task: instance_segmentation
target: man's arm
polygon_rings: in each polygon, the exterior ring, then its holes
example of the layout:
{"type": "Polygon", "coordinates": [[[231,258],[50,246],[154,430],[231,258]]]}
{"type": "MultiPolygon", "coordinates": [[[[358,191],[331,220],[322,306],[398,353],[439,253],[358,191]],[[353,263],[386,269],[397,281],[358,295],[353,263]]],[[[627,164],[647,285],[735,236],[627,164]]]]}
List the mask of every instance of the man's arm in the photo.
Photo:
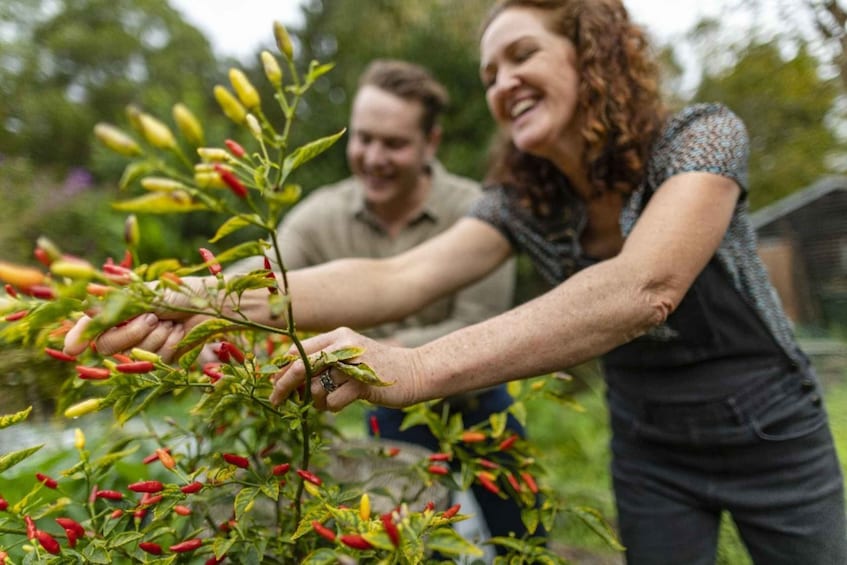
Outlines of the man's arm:
{"type": "Polygon", "coordinates": [[[454,298],[450,316],[440,322],[418,327],[411,327],[398,330],[391,336],[400,344],[409,347],[415,347],[436,339],[456,330],[494,316],[503,312],[512,306],[514,294],[516,269],[515,260],[510,259],[493,273],[480,282],[456,294],[454,298]]]}

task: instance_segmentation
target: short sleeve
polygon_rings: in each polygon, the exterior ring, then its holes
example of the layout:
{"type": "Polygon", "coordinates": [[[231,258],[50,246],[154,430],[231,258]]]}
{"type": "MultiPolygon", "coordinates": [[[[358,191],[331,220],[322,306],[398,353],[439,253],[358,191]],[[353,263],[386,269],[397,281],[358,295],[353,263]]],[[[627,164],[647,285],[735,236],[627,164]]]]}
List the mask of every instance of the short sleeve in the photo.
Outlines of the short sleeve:
{"type": "Polygon", "coordinates": [[[718,104],[696,104],[686,108],[671,119],[654,149],[648,169],[648,189],[654,190],[673,175],[688,172],[707,172],[731,178],[739,185],[745,199],[748,187],[749,138],[742,120],[725,106],[718,104]]]}

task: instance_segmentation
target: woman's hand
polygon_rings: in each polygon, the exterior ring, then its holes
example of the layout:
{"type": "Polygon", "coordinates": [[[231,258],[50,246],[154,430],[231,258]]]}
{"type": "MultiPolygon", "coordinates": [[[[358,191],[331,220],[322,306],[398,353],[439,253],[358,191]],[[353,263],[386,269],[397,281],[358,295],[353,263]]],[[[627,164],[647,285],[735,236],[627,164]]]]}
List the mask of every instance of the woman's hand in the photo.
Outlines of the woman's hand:
{"type": "MultiPolygon", "coordinates": [[[[312,397],[316,408],[337,412],[355,400],[362,399],[378,405],[401,407],[439,396],[435,391],[425,392],[421,382],[421,363],[415,350],[387,345],[365,337],[347,328],[339,329],[304,340],[302,344],[308,356],[323,350],[329,352],[352,347],[364,348],[364,353],[351,361],[367,363],[383,381],[388,382],[390,386],[373,386],[349,378],[337,370],[315,375],[311,385],[312,397]]],[[[272,403],[279,404],[306,381],[305,365],[299,359],[274,376],[274,389],[270,398],[272,403]]],[[[297,348],[291,347],[289,354],[298,355],[297,348]]]]}
{"type": "MultiPolygon", "coordinates": [[[[173,310],[173,308],[186,308],[190,306],[192,296],[200,296],[207,295],[213,287],[208,278],[194,277],[186,277],[182,280],[186,288],[180,291],[166,290],[163,295],[161,305],[155,312],[145,313],[106,330],[94,339],[94,344],[99,354],[109,355],[136,347],[159,354],[167,363],[179,353],[176,346],[191,328],[207,318],[207,316],[195,315],[173,310]]],[[[85,315],[79,319],[65,336],[64,351],[71,355],[79,354],[91,343],[83,337],[92,320],[91,316],[85,315]]]]}

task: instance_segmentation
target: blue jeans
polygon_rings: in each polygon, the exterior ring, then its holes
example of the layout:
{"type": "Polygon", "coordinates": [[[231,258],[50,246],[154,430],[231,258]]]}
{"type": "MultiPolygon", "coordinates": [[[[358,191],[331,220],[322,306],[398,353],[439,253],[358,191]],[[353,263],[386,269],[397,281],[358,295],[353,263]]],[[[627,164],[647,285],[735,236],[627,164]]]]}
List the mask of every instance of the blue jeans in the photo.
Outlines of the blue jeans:
{"type": "MultiPolygon", "coordinates": [[[[512,498],[502,499],[474,483],[471,488],[481,510],[489,532],[493,537],[500,536],[508,537],[511,531],[517,537],[523,536],[527,531],[522,521],[520,507],[512,498]]],[[[400,432],[400,426],[405,416],[404,410],[377,407],[365,416],[376,415],[379,424],[381,437],[388,439],[396,439],[423,446],[431,451],[436,452],[440,450],[438,442],[426,425],[417,425],[400,432]]],[[[491,414],[506,410],[513,402],[504,384],[474,396],[460,405],[455,403],[451,404],[451,412],[461,411],[464,426],[468,427],[487,420],[491,414]]],[[[524,438],[525,432],[523,426],[510,414],[507,421],[507,428],[524,438]]],[[[540,527],[533,535],[545,535],[540,527]]]]}
{"type": "Polygon", "coordinates": [[[821,396],[820,385],[811,369],[800,369],[716,402],[697,404],[654,404],[634,402],[609,391],[608,397],[612,426],[612,470],[621,539],[627,549],[627,562],[634,565],[703,565],[714,564],[721,511],[729,512],[754,563],[765,565],[839,565],[847,563],[847,527],[845,521],[843,481],[821,396]]]}

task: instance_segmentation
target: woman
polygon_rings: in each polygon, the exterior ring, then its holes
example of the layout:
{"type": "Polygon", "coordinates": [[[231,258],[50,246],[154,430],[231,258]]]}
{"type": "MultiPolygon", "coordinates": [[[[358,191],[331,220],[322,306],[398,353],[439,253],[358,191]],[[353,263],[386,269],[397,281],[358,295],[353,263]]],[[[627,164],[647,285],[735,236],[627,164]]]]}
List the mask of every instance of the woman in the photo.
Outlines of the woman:
{"type": "MultiPolygon", "coordinates": [[[[455,228],[400,256],[386,260],[346,260],[288,274],[298,327],[321,330],[340,326],[365,327],[409,314],[434,299],[483,277],[518,249],[528,254],[556,288],[509,312],[414,349],[390,348],[343,328],[306,340],[307,353],[363,344],[363,360],[394,385],[375,389],[331,372],[311,383],[317,406],[337,411],[359,397],[383,405],[401,406],[558,370],[602,355],[613,430],[613,473],[620,531],[630,564],[714,563],[720,513],[729,510],[756,563],[847,563],[842,479],[814,373],[797,344],[757,256],[747,212],[747,137],[742,123],[722,105],[695,105],[671,117],[664,114],[644,34],[630,22],[620,0],[505,0],[495,5],[481,37],[481,72],[489,107],[506,139],[490,176],[498,182],[455,228]]],[[[141,319],[99,337],[98,350],[105,353],[143,342],[149,350],[173,344],[172,331],[141,319]]],[[[280,402],[306,378],[298,361],[277,377],[272,400],[280,402]]],[[[242,310],[252,317],[266,317],[265,295],[256,292],[242,310]]],[[[67,338],[69,351],[79,348],[80,323],[67,338]]]]}

